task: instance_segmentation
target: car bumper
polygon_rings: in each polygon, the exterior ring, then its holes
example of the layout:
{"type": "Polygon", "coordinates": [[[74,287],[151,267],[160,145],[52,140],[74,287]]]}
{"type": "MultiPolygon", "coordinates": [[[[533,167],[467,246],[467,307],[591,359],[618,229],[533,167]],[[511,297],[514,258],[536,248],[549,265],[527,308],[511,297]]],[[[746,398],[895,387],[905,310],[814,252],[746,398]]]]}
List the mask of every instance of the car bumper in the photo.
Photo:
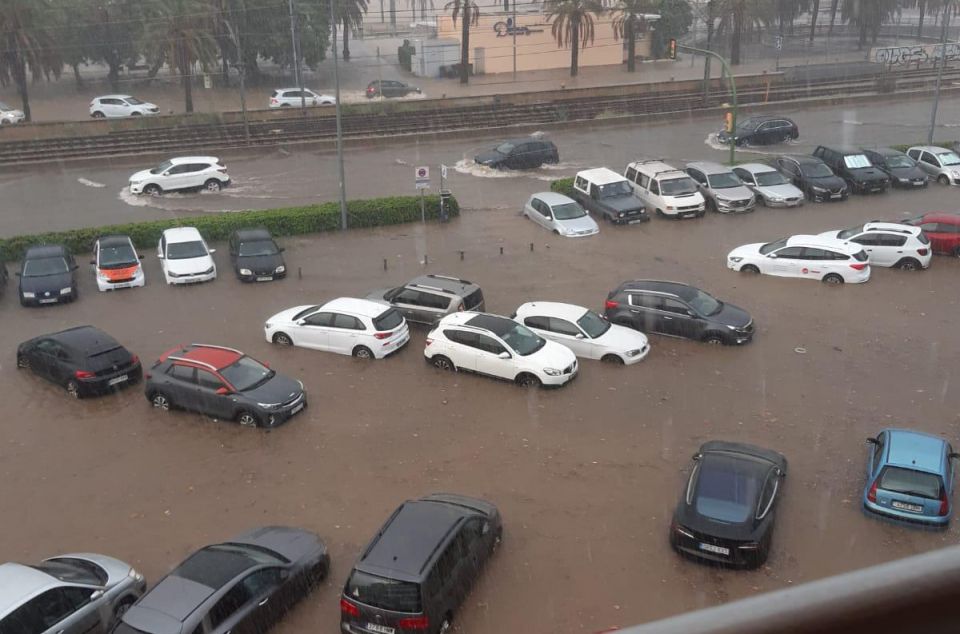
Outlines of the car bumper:
{"type": "Polygon", "coordinates": [[[839,202],[846,201],[849,196],[849,191],[845,191],[841,193],[837,194],[829,192],[811,192],[812,198],[815,202],[839,202]]]}
{"type": "Polygon", "coordinates": [[[883,182],[881,183],[861,183],[856,185],[855,189],[857,193],[861,194],[882,193],[886,192],[889,183],[883,182]]]}
{"type": "Polygon", "coordinates": [[[79,391],[82,396],[89,396],[105,394],[122,389],[126,387],[134,385],[140,382],[142,378],[142,366],[138,362],[136,365],[121,371],[114,372],[108,375],[98,376],[92,379],[82,379],[78,380],[79,391]]]}
{"type": "Polygon", "coordinates": [[[34,306],[41,306],[68,302],[73,301],[77,296],[72,292],[68,294],[64,295],[58,293],[52,292],[48,296],[44,295],[36,295],[32,298],[26,298],[21,293],[21,302],[23,305],[34,306]]]}
{"type": "Polygon", "coordinates": [[[382,359],[396,352],[410,341],[409,329],[400,335],[388,340],[377,349],[374,350],[374,354],[377,359],[382,359]]]}
{"type": "Polygon", "coordinates": [[[623,360],[625,365],[632,365],[640,362],[644,360],[648,355],[650,351],[650,347],[649,343],[642,348],[641,348],[639,353],[634,356],[630,357],[625,353],[619,355],[623,360]]]}
{"type": "Polygon", "coordinates": [[[747,204],[740,206],[731,205],[727,203],[716,203],[716,209],[721,213],[744,213],[753,211],[757,205],[755,200],[747,204]]]}
{"type": "Polygon", "coordinates": [[[308,404],[307,398],[304,392],[300,398],[286,406],[274,410],[261,412],[261,419],[265,427],[273,427],[281,425],[289,420],[307,408],[308,404]]]}
{"type": "Polygon", "coordinates": [[[867,514],[880,516],[916,525],[916,524],[938,527],[945,527],[950,523],[951,516],[925,516],[880,506],[867,500],[863,500],[863,509],[867,514]]]}
{"type": "Polygon", "coordinates": [[[692,209],[675,209],[671,210],[667,209],[662,210],[662,215],[672,217],[681,218],[700,217],[705,213],[706,205],[704,204],[692,209]]]}
{"type": "Polygon", "coordinates": [[[215,279],[217,273],[215,267],[212,272],[200,274],[173,277],[165,273],[165,276],[168,283],[177,285],[184,284],[201,283],[215,279]]]}
{"type": "Polygon", "coordinates": [[[736,544],[723,542],[717,543],[713,539],[701,542],[697,537],[688,537],[672,530],[670,537],[671,545],[677,553],[683,556],[707,562],[738,568],[753,568],[762,563],[759,548],[743,549],[738,548],[736,544]],[[704,546],[718,546],[722,548],[726,548],[729,554],[718,553],[705,550],[704,546]]]}
{"type": "Polygon", "coordinates": [[[258,282],[266,282],[273,281],[285,278],[287,274],[285,270],[283,273],[278,273],[274,272],[265,274],[258,274],[254,273],[249,275],[245,275],[238,273],[237,276],[240,281],[249,283],[258,282]]]}
{"type": "Polygon", "coordinates": [[[764,198],[764,205],[773,208],[789,208],[802,206],[804,202],[803,196],[798,198],[790,199],[772,199],[764,198]]]}
{"type": "Polygon", "coordinates": [[[571,238],[580,238],[592,236],[599,234],[599,228],[584,232],[570,233],[562,233],[560,237],[571,238]]]}
{"type": "Polygon", "coordinates": [[[103,280],[97,277],[97,285],[99,291],[105,291],[137,287],[143,287],[145,284],[145,277],[141,270],[140,272],[131,279],[117,282],[114,282],[103,280]]]}
{"type": "Polygon", "coordinates": [[[613,218],[612,220],[615,224],[624,225],[640,224],[650,220],[650,216],[645,213],[638,215],[625,217],[619,218],[621,217],[613,218]]]}
{"type": "Polygon", "coordinates": [[[929,180],[925,178],[923,179],[909,179],[905,181],[902,181],[898,179],[892,181],[891,186],[896,188],[911,189],[918,189],[927,187],[929,184],[929,180]]]}
{"type": "Polygon", "coordinates": [[[575,379],[579,372],[579,362],[575,360],[572,366],[568,366],[569,372],[565,372],[557,376],[550,376],[542,372],[536,373],[544,386],[548,386],[557,387],[565,385],[575,379]]]}
{"type": "Polygon", "coordinates": [[[853,274],[847,274],[845,277],[845,282],[853,284],[864,283],[868,282],[871,276],[871,266],[862,271],[853,271],[853,274]]]}

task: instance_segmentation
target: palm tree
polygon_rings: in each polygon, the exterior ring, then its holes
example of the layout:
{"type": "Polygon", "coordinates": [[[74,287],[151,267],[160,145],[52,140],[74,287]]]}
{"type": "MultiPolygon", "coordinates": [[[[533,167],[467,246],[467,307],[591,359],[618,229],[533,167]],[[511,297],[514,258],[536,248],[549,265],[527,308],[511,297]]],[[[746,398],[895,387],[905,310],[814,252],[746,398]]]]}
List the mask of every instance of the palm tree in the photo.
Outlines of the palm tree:
{"type": "Polygon", "coordinates": [[[343,27],[343,58],[346,62],[350,59],[349,40],[349,34],[352,29],[358,29],[362,27],[364,15],[368,12],[368,0],[337,0],[336,8],[337,14],[332,26],[334,29],[341,24],[343,27]]]}
{"type": "Polygon", "coordinates": [[[552,23],[551,32],[560,47],[571,47],[571,64],[570,71],[571,77],[577,76],[579,67],[579,50],[593,43],[595,38],[595,27],[594,16],[602,13],[604,9],[599,0],[546,0],[545,4],[546,12],[546,19],[552,23]]]}
{"type": "Polygon", "coordinates": [[[718,36],[730,32],[730,64],[737,65],[742,62],[741,47],[742,41],[745,34],[758,33],[766,26],[772,24],[776,18],[777,11],[775,4],[767,0],[715,0],[712,4],[714,13],[719,19],[716,31],[718,36]]]}
{"type": "Polygon", "coordinates": [[[635,72],[636,68],[635,60],[636,56],[635,47],[637,35],[646,30],[645,14],[654,12],[652,0],[620,0],[619,4],[614,9],[614,16],[612,22],[615,39],[624,38],[627,43],[627,72],[635,72]]]}
{"type": "Polygon", "coordinates": [[[0,4],[0,84],[6,85],[12,81],[17,86],[26,120],[31,121],[27,76],[28,68],[33,78],[52,74],[58,78],[63,65],[55,37],[51,28],[59,15],[49,0],[3,0],[0,4]]]}
{"type": "Polygon", "coordinates": [[[428,5],[430,9],[434,8],[433,0],[409,0],[408,4],[411,7],[413,20],[416,21],[416,10],[418,5],[420,7],[421,19],[425,19],[428,5]]]}
{"type": "Polygon", "coordinates": [[[830,15],[830,23],[828,33],[828,35],[832,35],[836,19],[837,12],[838,8],[839,0],[832,0],[831,4],[830,15]]]}
{"type": "Polygon", "coordinates": [[[147,27],[145,33],[145,49],[152,52],[153,58],[162,57],[180,74],[184,95],[186,112],[193,113],[192,82],[192,69],[198,62],[205,68],[216,60],[218,47],[214,33],[214,20],[208,0],[152,0],[144,8],[147,27]]]}
{"type": "Polygon", "coordinates": [[[820,0],[813,0],[813,6],[811,10],[811,19],[809,37],[809,41],[812,43],[814,40],[816,30],[817,22],[817,18],[819,13],[820,7],[820,0]]]}
{"type": "Polygon", "coordinates": [[[868,33],[872,36],[873,44],[877,41],[881,25],[891,18],[895,13],[899,5],[899,0],[844,0],[841,13],[842,18],[858,27],[859,34],[858,47],[862,48],[866,43],[868,33]]]}
{"type": "Polygon", "coordinates": [[[459,17],[461,18],[461,47],[460,80],[460,84],[467,84],[469,80],[469,35],[470,27],[478,24],[480,12],[479,8],[474,0],[452,0],[445,5],[445,10],[451,10],[454,25],[459,17]]]}

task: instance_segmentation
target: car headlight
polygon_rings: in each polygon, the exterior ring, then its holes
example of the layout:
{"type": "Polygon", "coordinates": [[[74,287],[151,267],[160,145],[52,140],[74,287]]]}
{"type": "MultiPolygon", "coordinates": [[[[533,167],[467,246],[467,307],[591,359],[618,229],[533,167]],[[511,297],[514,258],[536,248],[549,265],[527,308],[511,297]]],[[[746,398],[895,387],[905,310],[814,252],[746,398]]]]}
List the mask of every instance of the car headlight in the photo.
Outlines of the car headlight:
{"type": "Polygon", "coordinates": [[[129,571],[128,576],[133,579],[138,583],[142,582],[144,580],[144,576],[132,567],[129,571]]]}
{"type": "Polygon", "coordinates": [[[97,279],[103,281],[109,281],[109,279],[107,275],[103,272],[98,270],[97,275],[97,279]]]}
{"type": "Polygon", "coordinates": [[[557,376],[561,375],[561,370],[560,370],[553,368],[544,368],[544,373],[549,376],[557,376]]]}
{"type": "Polygon", "coordinates": [[[277,407],[281,404],[279,403],[259,403],[258,401],[257,405],[265,409],[272,409],[277,407]]]}
{"type": "Polygon", "coordinates": [[[280,274],[285,272],[285,270],[286,270],[284,265],[281,265],[277,267],[276,266],[275,273],[280,274]]]}
{"type": "Polygon", "coordinates": [[[828,191],[826,188],[815,186],[810,186],[813,191],[824,193],[828,191]]]}
{"type": "Polygon", "coordinates": [[[732,325],[726,325],[727,328],[734,331],[737,330],[737,327],[732,325]]]}
{"type": "Polygon", "coordinates": [[[669,211],[673,211],[677,209],[673,206],[666,206],[665,209],[669,211]]]}
{"type": "Polygon", "coordinates": [[[35,293],[33,292],[26,292],[26,291],[22,293],[22,296],[27,299],[31,299],[35,297],[35,293]]]}
{"type": "Polygon", "coordinates": [[[624,212],[619,212],[618,215],[619,219],[620,218],[624,217],[624,212]]]}
{"type": "Polygon", "coordinates": [[[69,287],[65,287],[65,288],[60,289],[60,295],[67,295],[71,293],[73,288],[69,287]]]}
{"type": "Polygon", "coordinates": [[[271,329],[275,325],[268,321],[269,322],[265,322],[264,327],[266,329],[271,329]]]}
{"type": "Polygon", "coordinates": [[[911,179],[907,178],[898,178],[898,181],[901,183],[909,183],[911,179]]]}
{"type": "Polygon", "coordinates": [[[960,171],[956,170],[952,170],[951,172],[952,176],[956,178],[960,178],[960,171]]]}
{"type": "Polygon", "coordinates": [[[731,256],[733,257],[729,257],[729,260],[734,263],[738,263],[742,261],[744,257],[738,256],[731,256]]]}
{"type": "Polygon", "coordinates": [[[630,350],[625,353],[628,357],[634,357],[640,354],[641,350],[639,349],[633,349],[635,350],[630,350]]]}
{"type": "Polygon", "coordinates": [[[242,275],[248,276],[252,274],[251,270],[245,268],[241,268],[239,272],[242,275]]]}
{"type": "Polygon", "coordinates": [[[202,272],[201,274],[209,274],[214,272],[215,268],[216,267],[210,267],[210,268],[202,272]]]}
{"type": "Polygon", "coordinates": [[[129,185],[133,186],[137,186],[141,184],[142,182],[143,181],[135,180],[130,180],[129,183],[129,185]]]}

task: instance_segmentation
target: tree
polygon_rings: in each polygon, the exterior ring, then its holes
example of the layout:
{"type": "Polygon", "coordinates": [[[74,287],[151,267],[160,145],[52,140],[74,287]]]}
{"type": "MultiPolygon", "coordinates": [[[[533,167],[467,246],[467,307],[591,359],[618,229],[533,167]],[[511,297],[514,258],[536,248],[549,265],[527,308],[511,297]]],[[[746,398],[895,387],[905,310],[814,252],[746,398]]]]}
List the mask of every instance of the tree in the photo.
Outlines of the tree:
{"type": "Polygon", "coordinates": [[[809,41],[812,43],[815,37],[817,23],[817,19],[819,14],[820,6],[820,0],[813,0],[813,7],[811,11],[810,29],[809,36],[809,41]]]}
{"type": "Polygon", "coordinates": [[[469,80],[469,37],[470,27],[478,24],[480,9],[474,0],[452,0],[445,5],[445,10],[450,10],[454,25],[456,24],[458,17],[461,18],[461,45],[460,84],[467,84],[469,80]]]}
{"type": "Polygon", "coordinates": [[[79,40],[80,49],[72,51],[67,61],[73,65],[78,59],[105,64],[108,68],[108,78],[113,92],[120,92],[119,78],[123,65],[135,63],[139,55],[139,48],[137,42],[142,36],[142,22],[139,18],[138,4],[131,0],[73,0],[68,19],[74,25],[75,39],[79,40]]]}
{"type": "Polygon", "coordinates": [[[579,50],[593,43],[595,38],[595,25],[594,16],[602,13],[604,9],[598,0],[545,0],[546,19],[552,23],[551,32],[560,47],[571,47],[571,64],[570,71],[571,77],[577,76],[579,68],[579,50]]]}
{"type": "Polygon", "coordinates": [[[830,19],[830,23],[828,33],[828,35],[832,35],[836,19],[837,12],[838,8],[839,0],[831,0],[830,19]]]}
{"type": "MultiPolygon", "coordinates": [[[[654,25],[650,32],[651,44],[651,53],[653,57],[663,57],[670,39],[679,39],[688,33],[693,21],[693,11],[690,4],[687,0],[660,0],[654,4],[654,9],[651,13],[659,14],[660,18],[654,25]]],[[[712,28],[708,21],[708,38],[712,37],[712,28]]]]}
{"type": "Polygon", "coordinates": [[[27,75],[28,68],[34,80],[41,75],[59,77],[63,64],[53,29],[61,15],[49,0],[1,0],[0,5],[0,84],[7,85],[12,81],[17,87],[26,121],[31,121],[27,75]]]}
{"type": "Polygon", "coordinates": [[[900,0],[844,0],[841,12],[842,19],[858,27],[859,38],[858,43],[859,49],[865,46],[868,34],[872,37],[872,42],[876,43],[881,25],[891,19],[899,6],[900,0]]]}
{"type": "Polygon", "coordinates": [[[335,25],[343,25],[343,58],[346,62],[350,59],[349,42],[349,33],[351,29],[359,29],[363,23],[363,18],[368,10],[368,4],[367,0],[337,0],[335,5],[337,13],[335,23],[335,25]]]}
{"type": "Polygon", "coordinates": [[[745,36],[758,33],[776,20],[777,12],[776,3],[769,0],[713,0],[714,13],[719,19],[716,31],[718,36],[726,34],[730,34],[730,62],[734,65],[740,64],[742,60],[742,42],[745,36]]]}
{"type": "Polygon", "coordinates": [[[627,43],[627,72],[636,72],[636,40],[638,35],[647,30],[645,15],[654,11],[654,3],[649,0],[620,0],[619,4],[613,9],[613,15],[612,26],[615,40],[624,39],[627,43]]]}

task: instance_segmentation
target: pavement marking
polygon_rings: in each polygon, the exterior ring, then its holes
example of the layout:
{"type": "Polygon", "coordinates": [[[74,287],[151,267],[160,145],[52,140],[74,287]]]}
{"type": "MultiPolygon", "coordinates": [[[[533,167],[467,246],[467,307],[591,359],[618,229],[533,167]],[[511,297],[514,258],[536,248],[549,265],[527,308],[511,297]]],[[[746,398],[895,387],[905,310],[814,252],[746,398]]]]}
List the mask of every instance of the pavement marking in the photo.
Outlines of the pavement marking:
{"type": "Polygon", "coordinates": [[[81,184],[89,187],[98,188],[103,188],[107,186],[102,183],[95,182],[81,177],[76,180],[81,184]]]}

